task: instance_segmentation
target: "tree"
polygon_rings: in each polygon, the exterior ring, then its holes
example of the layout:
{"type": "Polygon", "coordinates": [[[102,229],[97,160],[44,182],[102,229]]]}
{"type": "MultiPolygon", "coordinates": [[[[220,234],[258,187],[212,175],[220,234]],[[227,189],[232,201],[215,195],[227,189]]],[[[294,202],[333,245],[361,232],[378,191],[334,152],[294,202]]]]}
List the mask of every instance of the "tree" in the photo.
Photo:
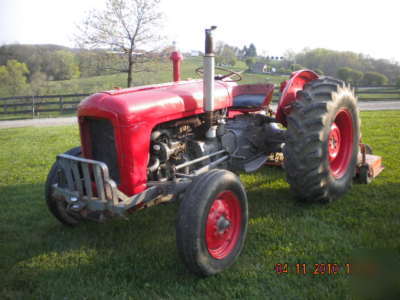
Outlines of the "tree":
{"type": "Polygon", "coordinates": [[[257,55],[257,51],[255,46],[252,42],[249,46],[249,48],[248,48],[246,53],[246,57],[256,57],[257,55]]]}
{"type": "Polygon", "coordinates": [[[31,77],[30,83],[31,93],[36,96],[43,94],[46,94],[49,88],[46,74],[38,71],[32,74],[31,77]]]}
{"type": "Polygon", "coordinates": [[[71,52],[63,50],[60,50],[50,53],[46,59],[47,63],[44,67],[45,73],[51,78],[55,80],[67,80],[79,77],[80,73],[78,64],[74,54],[71,52]]]}
{"type": "Polygon", "coordinates": [[[337,74],[338,78],[342,80],[347,82],[349,80],[350,76],[351,69],[347,67],[342,67],[338,69],[337,74]]]}
{"type": "Polygon", "coordinates": [[[292,71],[295,71],[305,69],[302,65],[298,64],[293,64],[291,67],[292,71]]]}
{"type": "Polygon", "coordinates": [[[396,86],[399,87],[400,87],[400,76],[396,78],[396,86]]]}
{"type": "Polygon", "coordinates": [[[119,71],[127,73],[127,86],[132,86],[132,73],[139,71],[135,66],[145,61],[147,57],[145,53],[137,53],[141,48],[156,40],[157,36],[155,32],[159,26],[162,16],[159,10],[159,0],[107,0],[107,5],[105,10],[94,10],[89,13],[82,25],[78,27],[78,32],[76,40],[80,46],[84,47],[105,48],[104,47],[119,53],[125,57],[126,66],[122,68],[115,68],[119,71]]]}
{"type": "Polygon", "coordinates": [[[388,83],[388,78],[384,75],[380,73],[376,72],[366,72],[364,76],[364,83],[367,85],[384,85],[388,83]]]}
{"type": "Polygon", "coordinates": [[[364,76],[363,72],[356,70],[352,70],[350,74],[350,82],[353,84],[358,84],[364,76]]]}
{"type": "Polygon", "coordinates": [[[245,58],[246,56],[246,54],[248,50],[247,46],[245,46],[247,45],[243,46],[242,50],[240,51],[240,55],[241,59],[245,58]]]}
{"type": "Polygon", "coordinates": [[[252,67],[255,63],[255,59],[252,57],[250,57],[246,59],[245,62],[248,68],[248,70],[251,70],[252,67]]]}
{"type": "Polygon", "coordinates": [[[216,64],[221,65],[225,65],[234,66],[236,63],[237,58],[236,60],[235,48],[221,42],[217,44],[216,51],[216,64]]]}
{"type": "Polygon", "coordinates": [[[29,74],[29,70],[26,64],[20,62],[16,60],[8,60],[5,66],[0,66],[0,88],[3,94],[8,96],[9,95],[14,96],[21,92],[21,90],[25,89],[27,80],[27,75],[29,74]]]}
{"type": "Polygon", "coordinates": [[[337,72],[337,76],[344,81],[347,82],[354,84],[357,84],[362,79],[364,75],[361,71],[355,70],[351,68],[347,67],[340,67],[337,72]]]}

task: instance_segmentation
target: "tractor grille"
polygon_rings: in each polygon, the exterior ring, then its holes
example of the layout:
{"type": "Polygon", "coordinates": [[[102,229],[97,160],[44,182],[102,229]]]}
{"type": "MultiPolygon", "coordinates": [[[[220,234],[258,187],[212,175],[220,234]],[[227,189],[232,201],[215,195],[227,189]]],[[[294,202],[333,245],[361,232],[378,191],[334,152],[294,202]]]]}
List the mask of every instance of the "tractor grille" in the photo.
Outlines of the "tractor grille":
{"type": "Polygon", "coordinates": [[[90,134],[91,145],[92,153],[92,159],[103,162],[108,166],[111,178],[118,184],[120,182],[118,165],[117,160],[117,156],[115,144],[114,130],[112,124],[108,120],[102,119],[91,119],[86,119],[88,126],[90,134]]]}

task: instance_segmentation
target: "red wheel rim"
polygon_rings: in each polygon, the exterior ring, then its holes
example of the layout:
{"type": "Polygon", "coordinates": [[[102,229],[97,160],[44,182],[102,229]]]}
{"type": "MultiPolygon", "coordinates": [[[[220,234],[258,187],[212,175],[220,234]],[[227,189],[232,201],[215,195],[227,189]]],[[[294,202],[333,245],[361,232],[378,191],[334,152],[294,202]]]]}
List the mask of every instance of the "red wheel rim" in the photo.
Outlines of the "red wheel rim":
{"type": "Polygon", "coordinates": [[[349,111],[345,109],[341,109],[337,114],[333,123],[332,123],[328,139],[328,155],[330,168],[332,175],[336,178],[341,178],[345,173],[348,168],[351,158],[353,151],[353,120],[351,115],[349,111]]]}
{"type": "Polygon", "coordinates": [[[240,203],[236,195],[231,191],[224,191],[218,195],[212,204],[207,217],[206,230],[206,246],[211,256],[217,259],[222,259],[229,255],[234,248],[239,239],[241,232],[241,222],[242,220],[240,203]]]}

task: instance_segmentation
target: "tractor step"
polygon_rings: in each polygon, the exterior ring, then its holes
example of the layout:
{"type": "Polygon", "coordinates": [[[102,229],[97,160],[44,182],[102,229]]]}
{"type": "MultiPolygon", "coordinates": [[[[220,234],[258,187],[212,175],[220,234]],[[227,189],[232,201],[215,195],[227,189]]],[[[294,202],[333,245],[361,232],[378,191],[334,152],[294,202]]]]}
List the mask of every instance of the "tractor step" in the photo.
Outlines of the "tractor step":
{"type": "Polygon", "coordinates": [[[254,172],[260,168],[264,165],[268,158],[266,155],[260,155],[255,159],[249,162],[244,165],[245,172],[249,173],[254,172]]]}

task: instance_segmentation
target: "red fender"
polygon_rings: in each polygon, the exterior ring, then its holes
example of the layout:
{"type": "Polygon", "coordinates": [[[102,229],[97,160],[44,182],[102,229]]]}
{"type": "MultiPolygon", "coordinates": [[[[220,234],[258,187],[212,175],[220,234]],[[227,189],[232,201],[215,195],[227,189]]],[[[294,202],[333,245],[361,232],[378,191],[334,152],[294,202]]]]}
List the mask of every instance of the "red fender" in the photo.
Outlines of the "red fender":
{"type": "Polygon", "coordinates": [[[309,82],[318,78],[320,76],[314,72],[310,70],[298,70],[300,71],[293,72],[288,80],[282,82],[280,87],[282,94],[278,104],[276,118],[279,122],[285,126],[287,125],[286,121],[286,117],[290,112],[292,107],[292,103],[296,102],[296,96],[298,91],[303,90],[304,85],[309,82]]]}

